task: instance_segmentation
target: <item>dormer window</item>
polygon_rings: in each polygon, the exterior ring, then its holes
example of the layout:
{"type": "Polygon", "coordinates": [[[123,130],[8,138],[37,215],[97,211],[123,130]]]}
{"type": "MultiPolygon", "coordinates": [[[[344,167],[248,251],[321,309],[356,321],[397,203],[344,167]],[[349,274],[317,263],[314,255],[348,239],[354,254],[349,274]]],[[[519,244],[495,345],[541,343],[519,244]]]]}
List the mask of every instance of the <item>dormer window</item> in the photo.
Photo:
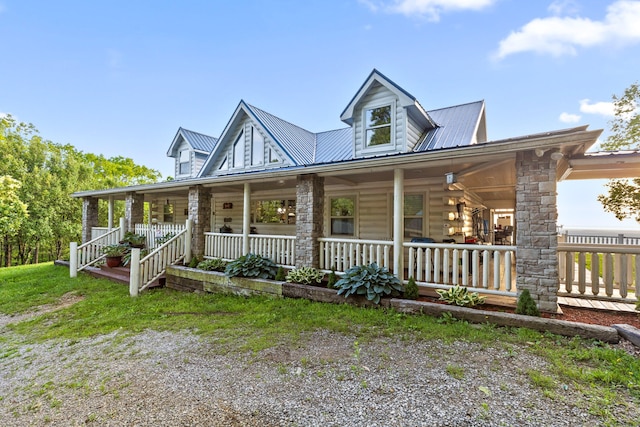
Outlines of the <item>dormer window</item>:
{"type": "Polygon", "coordinates": [[[366,147],[373,147],[392,143],[391,142],[391,122],[392,112],[391,105],[383,106],[365,110],[365,125],[366,147]]]}
{"type": "Polygon", "coordinates": [[[182,175],[186,175],[190,174],[190,154],[189,150],[182,150],[184,151],[180,151],[179,160],[179,174],[182,175]]]}

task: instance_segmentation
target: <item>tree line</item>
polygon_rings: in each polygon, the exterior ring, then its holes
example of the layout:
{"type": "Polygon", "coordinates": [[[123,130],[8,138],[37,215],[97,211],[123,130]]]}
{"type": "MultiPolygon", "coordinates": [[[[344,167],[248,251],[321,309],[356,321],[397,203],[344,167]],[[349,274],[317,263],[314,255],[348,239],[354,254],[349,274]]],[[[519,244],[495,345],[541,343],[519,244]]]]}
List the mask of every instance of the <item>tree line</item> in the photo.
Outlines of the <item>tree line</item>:
{"type": "MultiPolygon", "coordinates": [[[[119,156],[110,158],[77,150],[71,145],[62,145],[43,139],[33,125],[19,122],[9,115],[0,119],[0,267],[41,262],[59,259],[68,252],[69,242],[81,240],[82,200],[70,197],[75,192],[157,182],[162,177],[159,171],[133,163],[132,159],[119,156]]],[[[106,206],[101,206],[100,212],[102,223],[106,223],[106,206]]],[[[116,205],[116,215],[122,215],[124,208],[122,202],[116,205]]]]}

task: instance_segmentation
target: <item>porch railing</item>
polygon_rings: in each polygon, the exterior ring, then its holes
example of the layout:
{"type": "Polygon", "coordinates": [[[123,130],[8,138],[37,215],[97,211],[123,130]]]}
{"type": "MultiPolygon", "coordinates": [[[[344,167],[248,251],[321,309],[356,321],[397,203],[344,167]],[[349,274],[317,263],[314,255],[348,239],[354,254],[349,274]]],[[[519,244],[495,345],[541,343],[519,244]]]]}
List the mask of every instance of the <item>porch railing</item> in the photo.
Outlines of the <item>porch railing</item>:
{"type": "MultiPolygon", "coordinates": [[[[250,252],[264,256],[269,258],[277,264],[293,268],[295,265],[295,236],[273,235],[249,235],[249,244],[250,252]]],[[[205,249],[204,254],[205,258],[219,258],[227,260],[233,260],[243,255],[243,234],[216,233],[210,232],[205,234],[205,249]]]]}
{"type": "Polygon", "coordinates": [[[70,247],[70,273],[71,277],[76,277],[78,272],[92,265],[105,258],[102,248],[109,245],[118,244],[122,237],[121,228],[115,228],[79,246],[75,242],[71,242],[70,247]]]}
{"type": "Polygon", "coordinates": [[[366,265],[374,262],[382,267],[387,267],[391,272],[393,268],[391,256],[393,245],[393,241],[377,240],[359,240],[349,239],[319,238],[320,246],[320,269],[325,270],[329,270],[334,269],[338,272],[343,272],[352,267],[358,265],[366,265]]]}
{"type": "Polygon", "coordinates": [[[558,244],[560,286],[558,292],[560,296],[580,297],[613,300],[634,303],[637,296],[636,291],[637,285],[640,281],[640,248],[623,245],[594,245],[558,244]]]}
{"type": "Polygon", "coordinates": [[[142,259],[140,259],[140,249],[132,249],[130,276],[130,292],[133,297],[148,287],[165,272],[167,266],[171,265],[183,260],[188,263],[191,251],[191,226],[189,220],[183,230],[179,232],[169,240],[154,250],[142,259]]]}
{"type": "Polygon", "coordinates": [[[185,230],[185,224],[157,224],[153,225],[145,224],[135,224],[134,228],[134,232],[139,235],[146,235],[146,248],[155,249],[158,245],[157,240],[169,234],[175,235],[185,230]]]}
{"type": "Polygon", "coordinates": [[[407,278],[412,277],[419,283],[430,287],[443,288],[458,285],[473,288],[478,291],[484,293],[512,296],[516,296],[515,276],[513,269],[515,262],[516,246],[488,245],[471,245],[428,243],[404,243],[404,247],[409,249],[406,261],[407,278]]]}

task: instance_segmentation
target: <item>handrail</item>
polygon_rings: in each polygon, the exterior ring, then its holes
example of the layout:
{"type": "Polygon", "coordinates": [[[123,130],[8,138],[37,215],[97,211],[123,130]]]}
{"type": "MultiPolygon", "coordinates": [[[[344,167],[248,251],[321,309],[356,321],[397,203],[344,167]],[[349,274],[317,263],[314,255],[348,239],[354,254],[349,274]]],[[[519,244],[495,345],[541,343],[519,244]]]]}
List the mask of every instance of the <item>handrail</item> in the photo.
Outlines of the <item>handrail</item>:
{"type": "MultiPolygon", "coordinates": [[[[120,228],[116,228],[75,248],[75,265],[70,265],[70,267],[75,267],[75,272],[80,271],[92,265],[105,258],[105,256],[102,252],[102,248],[109,245],[118,244],[121,237],[120,228]]],[[[71,249],[71,255],[74,255],[73,243],[71,249]]],[[[72,261],[70,264],[74,264],[72,261]]]]}

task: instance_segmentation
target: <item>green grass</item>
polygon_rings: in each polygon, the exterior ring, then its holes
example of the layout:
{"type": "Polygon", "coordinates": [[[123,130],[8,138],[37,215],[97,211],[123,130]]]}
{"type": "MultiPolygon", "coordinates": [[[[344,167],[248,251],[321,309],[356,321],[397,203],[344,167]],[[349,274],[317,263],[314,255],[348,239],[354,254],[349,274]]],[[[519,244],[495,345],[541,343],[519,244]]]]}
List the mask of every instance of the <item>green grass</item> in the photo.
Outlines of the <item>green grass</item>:
{"type": "MultiPolygon", "coordinates": [[[[564,387],[580,390],[584,397],[584,404],[609,423],[627,405],[640,404],[640,360],[605,344],[574,338],[567,338],[520,328],[502,328],[489,325],[471,325],[464,321],[401,314],[392,310],[359,308],[347,305],[333,305],[293,299],[186,293],[163,289],[144,292],[136,298],[130,297],[126,286],[81,275],[75,279],[68,278],[68,269],[47,264],[39,265],[0,269],[0,314],[15,314],[36,310],[40,305],[56,303],[64,294],[72,293],[83,298],[71,306],[8,325],[13,334],[0,334],[0,343],[5,343],[0,358],[15,357],[15,346],[50,340],[64,340],[73,341],[117,331],[119,337],[149,329],[161,331],[188,331],[215,338],[221,351],[255,352],[278,345],[296,345],[307,333],[321,329],[354,336],[353,356],[357,363],[360,346],[375,338],[393,336],[406,340],[442,340],[445,344],[461,340],[504,349],[525,349],[547,359],[549,367],[545,372],[527,371],[532,383],[548,396],[560,396],[564,387]]],[[[467,366],[442,366],[450,376],[463,379],[467,366]]]]}

